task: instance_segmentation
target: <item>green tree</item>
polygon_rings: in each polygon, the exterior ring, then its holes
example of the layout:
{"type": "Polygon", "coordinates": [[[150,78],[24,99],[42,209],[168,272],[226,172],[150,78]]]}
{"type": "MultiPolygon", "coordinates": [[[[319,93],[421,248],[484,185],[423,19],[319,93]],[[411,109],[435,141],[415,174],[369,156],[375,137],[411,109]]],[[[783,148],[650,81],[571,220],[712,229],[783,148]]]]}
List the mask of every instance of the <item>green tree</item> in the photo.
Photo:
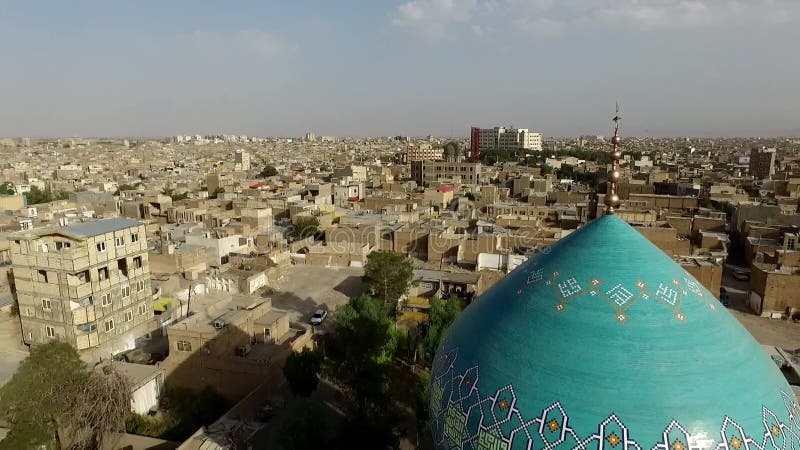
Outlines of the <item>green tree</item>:
{"type": "Polygon", "coordinates": [[[130,386],[127,380],[110,366],[101,372],[91,371],[80,359],[75,349],[68,344],[58,341],[55,341],[32,348],[30,356],[24,360],[10,381],[0,389],[0,410],[11,427],[8,437],[0,443],[0,449],[32,448],[41,445],[71,449],[100,448],[121,430],[126,416],[130,410],[130,386]]]}
{"type": "Polygon", "coordinates": [[[15,195],[12,184],[8,182],[6,182],[0,184],[0,195],[15,195]]]}
{"type": "Polygon", "coordinates": [[[26,195],[28,204],[36,204],[47,203],[53,200],[52,191],[48,188],[42,190],[36,186],[31,186],[29,191],[26,195]]]}
{"type": "Polygon", "coordinates": [[[305,399],[298,403],[291,413],[284,421],[278,430],[277,441],[280,450],[302,450],[320,448],[326,448],[325,444],[328,426],[328,422],[324,405],[317,400],[305,399]]]}
{"type": "Polygon", "coordinates": [[[419,342],[417,348],[419,359],[428,366],[432,364],[435,353],[439,346],[441,340],[450,326],[461,312],[460,300],[454,296],[449,299],[443,300],[435,296],[430,300],[429,319],[427,325],[422,327],[423,331],[423,337],[419,342]]]}
{"type": "Polygon", "coordinates": [[[417,430],[423,430],[423,434],[428,428],[428,423],[430,416],[429,406],[430,400],[430,392],[429,388],[430,384],[430,377],[429,373],[425,371],[421,371],[418,376],[418,379],[414,386],[411,398],[412,405],[417,421],[417,430]]]}
{"type": "Polygon", "coordinates": [[[410,260],[403,255],[389,251],[377,251],[369,254],[366,262],[364,280],[366,286],[375,297],[381,299],[384,305],[393,317],[396,313],[397,305],[400,299],[408,292],[413,276],[413,266],[410,260]]]}
{"type": "Polygon", "coordinates": [[[302,352],[293,352],[287,358],[283,369],[283,373],[293,394],[297,396],[308,397],[317,387],[319,383],[319,376],[322,362],[320,354],[308,348],[304,348],[302,352]]]}
{"type": "Polygon", "coordinates": [[[278,175],[278,171],[277,170],[274,166],[270,165],[266,165],[259,174],[260,177],[265,178],[274,176],[278,175]]]}
{"type": "Polygon", "coordinates": [[[366,295],[350,299],[348,304],[337,309],[336,320],[336,333],[331,336],[331,345],[327,346],[326,372],[351,400],[354,409],[338,433],[337,442],[339,448],[396,448],[399,442],[398,424],[401,416],[392,400],[391,362],[397,345],[397,332],[381,301],[366,295]]]}
{"type": "Polygon", "coordinates": [[[189,194],[188,192],[176,193],[175,193],[173,189],[169,188],[164,188],[161,193],[164,195],[168,196],[173,200],[171,201],[176,202],[188,198],[189,194]]]}
{"type": "Polygon", "coordinates": [[[396,346],[393,323],[379,300],[365,295],[352,298],[347,304],[338,309],[335,320],[336,332],[332,337],[332,345],[326,346],[329,361],[328,373],[349,393],[356,404],[359,413],[366,413],[373,405],[383,403],[388,393],[388,367],[396,346]]]}
{"type": "Polygon", "coordinates": [[[301,240],[316,234],[318,230],[319,222],[315,217],[300,217],[285,231],[285,237],[291,241],[301,240]]]}
{"type": "Polygon", "coordinates": [[[117,190],[113,193],[114,196],[119,195],[121,191],[127,191],[136,190],[141,183],[136,183],[135,185],[125,184],[119,185],[117,190]]]}

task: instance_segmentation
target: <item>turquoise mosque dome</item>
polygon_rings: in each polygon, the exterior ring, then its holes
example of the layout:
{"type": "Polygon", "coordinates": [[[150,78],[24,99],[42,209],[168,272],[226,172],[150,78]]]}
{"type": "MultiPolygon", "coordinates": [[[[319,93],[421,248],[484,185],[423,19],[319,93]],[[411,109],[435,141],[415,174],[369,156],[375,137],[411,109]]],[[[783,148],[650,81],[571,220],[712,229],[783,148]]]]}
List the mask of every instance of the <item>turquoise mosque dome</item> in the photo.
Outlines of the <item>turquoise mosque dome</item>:
{"type": "Polygon", "coordinates": [[[607,215],[584,226],[514,270],[469,306],[449,329],[435,357],[430,384],[431,431],[438,450],[596,449],[607,450],[800,450],[800,408],[786,380],[760,346],[710,292],[658,248],[617,216],[607,215]]]}

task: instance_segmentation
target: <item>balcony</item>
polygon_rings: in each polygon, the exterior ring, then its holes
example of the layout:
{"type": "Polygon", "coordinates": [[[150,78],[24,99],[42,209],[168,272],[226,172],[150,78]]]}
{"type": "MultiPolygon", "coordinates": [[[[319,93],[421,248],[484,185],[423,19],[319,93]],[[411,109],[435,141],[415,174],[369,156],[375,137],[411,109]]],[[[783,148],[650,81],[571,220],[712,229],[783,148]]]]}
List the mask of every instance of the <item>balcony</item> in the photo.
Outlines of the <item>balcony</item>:
{"type": "Polygon", "coordinates": [[[90,305],[82,307],[72,310],[73,322],[74,325],[84,325],[96,320],[95,306],[90,304],[90,305]]]}

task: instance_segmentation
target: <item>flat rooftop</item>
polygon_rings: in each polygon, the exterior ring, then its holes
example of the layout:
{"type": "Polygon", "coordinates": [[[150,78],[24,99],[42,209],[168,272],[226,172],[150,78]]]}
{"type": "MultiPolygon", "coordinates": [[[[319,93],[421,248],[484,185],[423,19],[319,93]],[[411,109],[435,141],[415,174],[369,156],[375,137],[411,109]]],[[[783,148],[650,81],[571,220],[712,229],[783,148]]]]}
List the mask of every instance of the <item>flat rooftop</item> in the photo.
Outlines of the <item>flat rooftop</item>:
{"type": "Polygon", "coordinates": [[[135,220],[124,218],[115,218],[82,223],[60,227],[48,228],[40,230],[35,230],[36,235],[40,236],[44,236],[52,234],[61,234],[80,239],[83,239],[100,235],[133,227],[137,227],[142,224],[135,220]]]}
{"type": "Polygon", "coordinates": [[[172,325],[170,328],[189,329],[197,332],[206,333],[218,331],[214,328],[213,322],[218,319],[225,321],[227,323],[235,323],[248,314],[250,310],[264,303],[271,303],[270,299],[240,295],[236,295],[231,298],[222,296],[214,303],[215,296],[202,296],[192,300],[206,306],[198,311],[192,308],[194,314],[172,325]],[[213,303],[209,304],[205,302],[203,297],[210,297],[213,303]]]}

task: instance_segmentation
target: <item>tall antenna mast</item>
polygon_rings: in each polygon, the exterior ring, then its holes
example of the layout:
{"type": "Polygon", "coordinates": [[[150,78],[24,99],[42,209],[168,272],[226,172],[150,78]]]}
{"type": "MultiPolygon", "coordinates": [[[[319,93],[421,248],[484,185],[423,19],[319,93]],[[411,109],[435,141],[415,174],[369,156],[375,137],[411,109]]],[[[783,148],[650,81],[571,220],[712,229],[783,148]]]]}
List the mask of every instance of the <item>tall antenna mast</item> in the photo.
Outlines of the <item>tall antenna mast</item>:
{"type": "Polygon", "coordinates": [[[619,162],[622,156],[622,152],[620,149],[619,123],[622,118],[619,113],[619,105],[617,101],[615,115],[612,120],[614,123],[614,134],[611,140],[612,150],[611,154],[612,164],[612,169],[608,172],[607,177],[609,184],[608,191],[603,199],[606,206],[606,214],[614,214],[620,204],[620,200],[617,191],[617,186],[620,179],[619,162]]]}

